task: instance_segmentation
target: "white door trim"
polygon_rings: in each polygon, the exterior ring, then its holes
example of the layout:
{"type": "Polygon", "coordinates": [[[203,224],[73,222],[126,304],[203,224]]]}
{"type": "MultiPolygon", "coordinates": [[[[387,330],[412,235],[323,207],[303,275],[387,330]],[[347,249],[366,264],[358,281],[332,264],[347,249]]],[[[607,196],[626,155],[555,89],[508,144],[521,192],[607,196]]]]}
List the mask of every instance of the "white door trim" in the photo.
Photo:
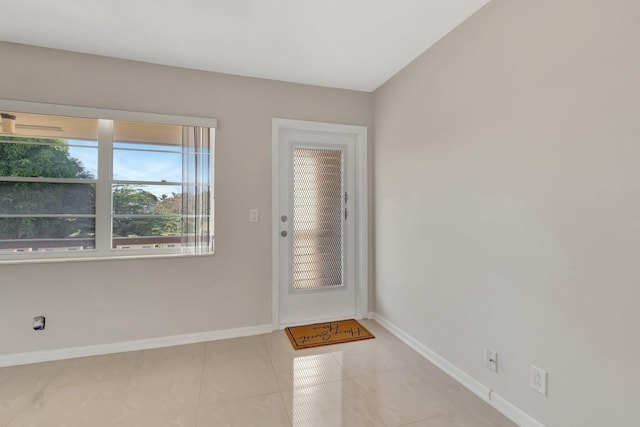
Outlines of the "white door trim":
{"type": "Polygon", "coordinates": [[[280,228],[279,219],[280,215],[279,208],[280,195],[279,176],[279,159],[278,150],[281,131],[285,129],[298,130],[333,132],[354,135],[356,142],[356,213],[357,217],[356,238],[356,317],[361,318],[368,316],[368,298],[369,294],[368,279],[368,183],[367,160],[367,127],[358,126],[286,119],[272,118],[272,125],[272,320],[274,330],[280,329],[281,325],[279,319],[279,281],[280,277],[279,238],[280,228]]]}

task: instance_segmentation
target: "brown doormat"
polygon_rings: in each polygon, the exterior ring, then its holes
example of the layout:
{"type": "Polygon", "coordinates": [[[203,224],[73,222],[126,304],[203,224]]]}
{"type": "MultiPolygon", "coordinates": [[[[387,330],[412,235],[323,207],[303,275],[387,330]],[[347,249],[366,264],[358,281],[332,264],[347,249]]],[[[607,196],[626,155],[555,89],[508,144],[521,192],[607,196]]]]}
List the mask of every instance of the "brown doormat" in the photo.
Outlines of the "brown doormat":
{"type": "Polygon", "coordinates": [[[376,337],[353,318],[348,320],[319,323],[294,327],[287,327],[285,330],[295,350],[313,347],[375,338],[376,337]]]}

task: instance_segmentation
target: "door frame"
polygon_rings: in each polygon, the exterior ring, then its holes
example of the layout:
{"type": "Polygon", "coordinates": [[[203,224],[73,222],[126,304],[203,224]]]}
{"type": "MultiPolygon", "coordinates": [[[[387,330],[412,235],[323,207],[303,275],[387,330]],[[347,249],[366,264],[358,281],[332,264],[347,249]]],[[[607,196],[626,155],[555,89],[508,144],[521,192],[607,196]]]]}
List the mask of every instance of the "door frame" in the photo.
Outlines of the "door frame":
{"type": "MultiPolygon", "coordinates": [[[[367,127],[359,126],[329,123],[278,118],[272,118],[272,125],[272,321],[274,330],[280,329],[282,325],[279,320],[280,264],[279,246],[280,236],[280,220],[279,143],[282,130],[321,131],[351,135],[355,137],[356,153],[355,171],[356,181],[356,228],[355,232],[356,256],[355,262],[356,274],[356,281],[355,286],[356,298],[355,314],[357,318],[364,318],[368,316],[369,287],[368,282],[368,188],[367,127]]],[[[318,321],[327,320],[337,319],[318,319],[318,321]]]]}

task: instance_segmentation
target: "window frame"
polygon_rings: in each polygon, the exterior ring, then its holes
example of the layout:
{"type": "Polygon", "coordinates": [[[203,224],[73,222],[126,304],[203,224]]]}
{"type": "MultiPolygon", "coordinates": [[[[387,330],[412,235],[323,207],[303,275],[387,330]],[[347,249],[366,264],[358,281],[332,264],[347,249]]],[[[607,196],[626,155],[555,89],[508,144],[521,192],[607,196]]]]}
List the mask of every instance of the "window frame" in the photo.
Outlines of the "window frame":
{"type": "MultiPolygon", "coordinates": [[[[133,249],[112,249],[112,202],[113,166],[113,122],[119,121],[212,128],[213,138],[210,156],[211,168],[210,215],[212,234],[215,229],[214,189],[215,177],[215,132],[218,121],[214,118],[174,115],[62,105],[0,99],[0,110],[37,114],[55,115],[95,119],[98,121],[98,132],[96,136],[98,143],[98,177],[95,181],[97,195],[95,210],[95,249],[75,252],[42,252],[25,254],[17,253],[0,254],[0,264],[30,263],[37,262],[57,262],[165,257],[200,256],[212,256],[214,252],[214,243],[211,252],[204,254],[189,254],[175,248],[133,249]]],[[[216,242],[213,234],[211,242],[216,242]]]]}

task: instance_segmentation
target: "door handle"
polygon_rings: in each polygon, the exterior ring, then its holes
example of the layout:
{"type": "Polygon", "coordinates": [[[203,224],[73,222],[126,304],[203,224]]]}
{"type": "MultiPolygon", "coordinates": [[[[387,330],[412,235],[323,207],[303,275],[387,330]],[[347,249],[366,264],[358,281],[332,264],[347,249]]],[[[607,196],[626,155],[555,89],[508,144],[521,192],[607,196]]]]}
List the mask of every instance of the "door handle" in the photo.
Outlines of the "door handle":
{"type": "Polygon", "coordinates": [[[282,237],[286,237],[288,234],[286,230],[282,230],[284,231],[280,231],[282,232],[280,233],[282,237]]]}

